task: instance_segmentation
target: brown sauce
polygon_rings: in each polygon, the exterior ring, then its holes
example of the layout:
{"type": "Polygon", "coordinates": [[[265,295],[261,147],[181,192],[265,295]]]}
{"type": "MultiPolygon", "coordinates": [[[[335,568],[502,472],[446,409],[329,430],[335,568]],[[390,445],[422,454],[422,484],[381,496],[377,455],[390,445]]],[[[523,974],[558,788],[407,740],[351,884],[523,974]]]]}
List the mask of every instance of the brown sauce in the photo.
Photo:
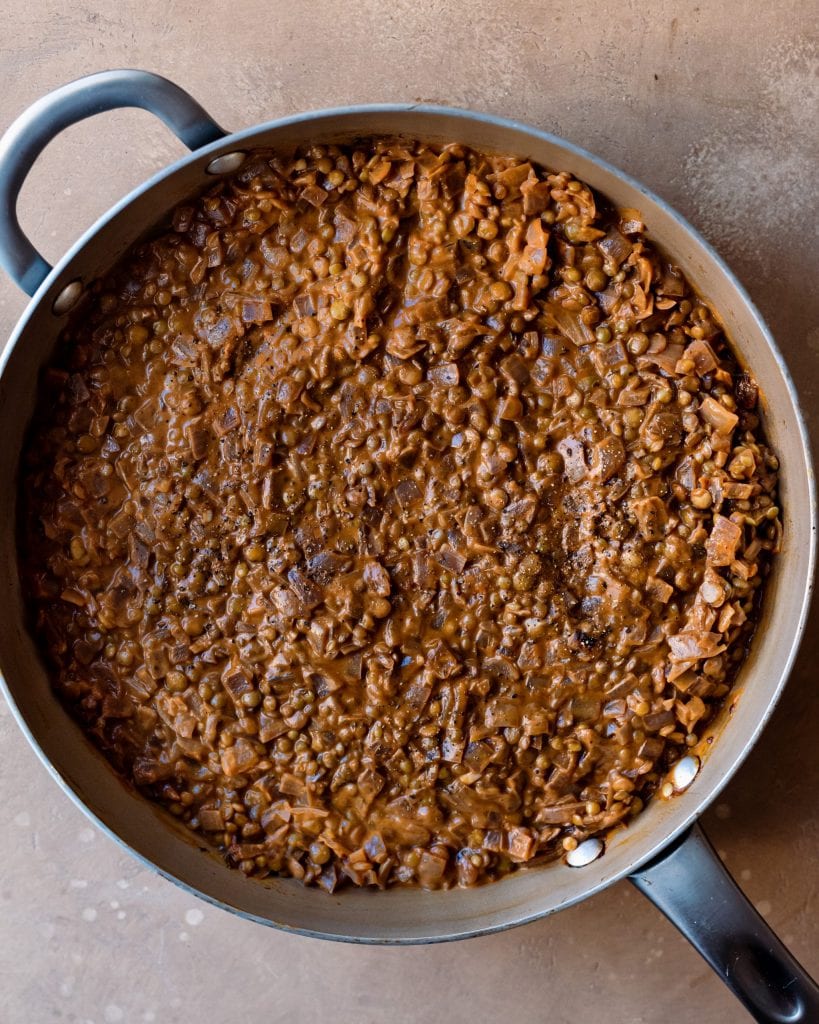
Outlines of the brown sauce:
{"type": "Polygon", "coordinates": [[[752,633],[759,589],[779,538],[776,462],[759,425],[755,382],[738,368],[715,315],[652,245],[636,210],[613,211],[581,182],[516,159],[384,139],[355,148],[315,147],[288,158],[261,151],[204,197],[175,211],[172,228],[134,252],[101,283],[66,330],[48,370],[22,464],[21,575],[37,633],[57,691],[122,773],[250,875],[287,874],[332,891],[338,884],[472,885],[564,852],[633,818],[671,763],[692,748],[727,694],[752,633]]]}

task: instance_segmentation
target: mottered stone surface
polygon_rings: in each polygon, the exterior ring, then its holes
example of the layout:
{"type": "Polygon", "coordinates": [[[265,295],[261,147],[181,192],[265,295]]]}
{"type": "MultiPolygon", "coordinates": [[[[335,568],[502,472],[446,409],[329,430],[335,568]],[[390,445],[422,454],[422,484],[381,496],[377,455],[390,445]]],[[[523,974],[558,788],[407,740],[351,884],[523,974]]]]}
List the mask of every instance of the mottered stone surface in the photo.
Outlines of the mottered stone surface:
{"type": "MultiPolygon", "coordinates": [[[[634,174],[688,217],[732,264],[768,321],[794,374],[814,437],[819,441],[819,296],[815,287],[819,76],[816,7],[810,0],[771,4],[612,0],[566,5],[547,0],[237,0],[230,2],[134,0],[6,0],[0,32],[0,129],[46,91],[84,73],[122,65],[159,71],[191,91],[223,125],[235,129],[291,112],[358,102],[431,100],[504,114],[553,130],[634,174]]],[[[144,869],[94,828],[56,787],[0,704],[0,1014],[3,1024],[178,1024],[252,1020],[360,1024],[526,1020],[565,1024],[722,1024],[749,1019],[684,940],[625,882],[556,917],[500,935],[435,947],[389,949],[334,945],[268,931],[204,904],[144,869]]],[[[815,666],[819,652],[819,614],[814,612],[796,670],[765,736],[704,822],[725,860],[758,908],[814,974],[819,975],[819,704],[815,666]]],[[[20,205],[23,225],[47,256],[55,260],[85,227],[117,199],[183,150],[160,124],[142,111],[109,113],[70,129],[46,150],[25,186],[20,205]]],[[[6,339],[24,306],[22,293],[0,278],[0,339],[6,339]]]]}

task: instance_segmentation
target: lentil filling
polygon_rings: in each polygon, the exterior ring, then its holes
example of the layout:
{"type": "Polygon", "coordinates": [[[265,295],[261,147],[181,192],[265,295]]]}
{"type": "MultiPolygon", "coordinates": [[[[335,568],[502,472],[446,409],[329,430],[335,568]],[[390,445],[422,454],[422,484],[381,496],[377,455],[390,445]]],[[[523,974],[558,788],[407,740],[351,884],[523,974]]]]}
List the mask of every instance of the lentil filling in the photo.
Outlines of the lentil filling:
{"type": "Polygon", "coordinates": [[[260,150],[203,197],[175,210],[170,228],[133,251],[89,296],[64,331],[47,371],[21,465],[21,575],[35,633],[47,658],[56,691],[123,775],[250,875],[285,874],[333,891],[339,884],[470,886],[572,850],[585,838],[605,835],[637,815],[671,764],[700,743],[704,727],[724,701],[751,638],[760,589],[780,536],[776,458],[764,441],[753,378],[738,366],[715,315],[651,243],[637,210],[615,210],[582,182],[513,157],[375,138],[354,147],[315,146],[288,156],[260,150]]]}

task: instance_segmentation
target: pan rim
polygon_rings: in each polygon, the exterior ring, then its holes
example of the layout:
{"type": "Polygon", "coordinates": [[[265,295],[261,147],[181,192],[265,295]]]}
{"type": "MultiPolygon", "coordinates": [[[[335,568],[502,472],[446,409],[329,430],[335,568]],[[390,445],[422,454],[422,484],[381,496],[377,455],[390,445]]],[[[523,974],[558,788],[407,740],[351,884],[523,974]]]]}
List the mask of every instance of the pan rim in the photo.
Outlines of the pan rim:
{"type": "Polygon", "coordinates": [[[669,830],[652,839],[628,867],[611,872],[556,906],[516,914],[513,919],[494,921],[478,927],[471,924],[459,930],[456,924],[449,933],[418,936],[365,936],[328,932],[296,926],[256,914],[207,892],[164,869],[132,845],[95,813],[80,793],[49,759],[17,704],[7,680],[0,674],[0,687],[22,732],[59,786],[94,823],[143,864],[198,897],[249,920],[305,936],[361,943],[407,945],[450,940],[494,933],[531,921],[575,904],[627,876],[666,848],[715,800],[748,755],[768,721],[782,693],[805,632],[815,574],[816,552],[816,488],[806,423],[790,372],[772,335],[745,288],[715,249],[668,203],[631,176],[588,151],[556,135],[516,120],[454,107],[417,103],[409,104],[370,104],[303,112],[242,129],[185,156],[159,171],[112,206],[71,246],[35,292],[16,325],[0,359],[0,379],[33,314],[60,284],[70,280],[70,269],[77,256],[93,243],[99,231],[140,197],[190,165],[236,149],[259,136],[304,123],[345,119],[350,121],[375,114],[393,115],[399,120],[406,114],[428,115],[443,120],[453,118],[508,131],[551,144],[570,155],[588,161],[652,203],[674,220],[722,275],[770,351],[789,398],[799,431],[800,452],[804,454],[809,507],[798,512],[808,518],[809,547],[806,564],[807,585],[799,607],[798,619],[786,640],[789,646],[767,704],[721,779],[709,780],[707,795],[669,830]]]}

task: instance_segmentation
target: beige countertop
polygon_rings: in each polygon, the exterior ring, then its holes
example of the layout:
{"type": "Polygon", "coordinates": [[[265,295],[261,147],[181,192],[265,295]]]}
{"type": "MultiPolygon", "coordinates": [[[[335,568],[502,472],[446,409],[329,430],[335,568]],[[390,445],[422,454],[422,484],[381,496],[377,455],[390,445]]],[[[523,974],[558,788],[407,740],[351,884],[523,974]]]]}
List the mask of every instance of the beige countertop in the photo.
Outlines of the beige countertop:
{"type": "MultiPolygon", "coordinates": [[[[817,289],[817,8],[811,0],[769,4],[612,0],[566,5],[546,0],[327,0],[235,0],[231,4],[188,0],[30,0],[4,3],[0,33],[0,129],[46,91],[84,73],[124,65],[163,72],[193,93],[222,124],[237,129],[287,113],[354,102],[431,100],[509,115],[561,134],[635,175],[687,216],[733,265],[767,319],[797,380],[815,442],[819,424],[819,293],[817,289]]],[[[0,803],[5,809],[0,851],[0,1020],[9,1024],[179,1024],[250,1020],[363,1024],[526,1020],[559,1024],[720,1024],[748,1019],[703,961],[626,882],[556,917],[502,935],[435,947],[391,949],[333,945],[265,930],[206,905],[144,869],[92,826],[51,781],[0,702],[0,803]]],[[[719,849],[752,900],[809,969],[819,976],[819,701],[816,695],[819,615],[814,613],[797,668],[763,740],[704,822],[719,849]]],[[[95,216],[182,150],[159,123],[143,112],[111,113],[67,131],[40,159],[23,192],[21,218],[36,243],[54,260],[95,216]]],[[[0,337],[8,337],[25,298],[0,277],[0,337]]]]}

